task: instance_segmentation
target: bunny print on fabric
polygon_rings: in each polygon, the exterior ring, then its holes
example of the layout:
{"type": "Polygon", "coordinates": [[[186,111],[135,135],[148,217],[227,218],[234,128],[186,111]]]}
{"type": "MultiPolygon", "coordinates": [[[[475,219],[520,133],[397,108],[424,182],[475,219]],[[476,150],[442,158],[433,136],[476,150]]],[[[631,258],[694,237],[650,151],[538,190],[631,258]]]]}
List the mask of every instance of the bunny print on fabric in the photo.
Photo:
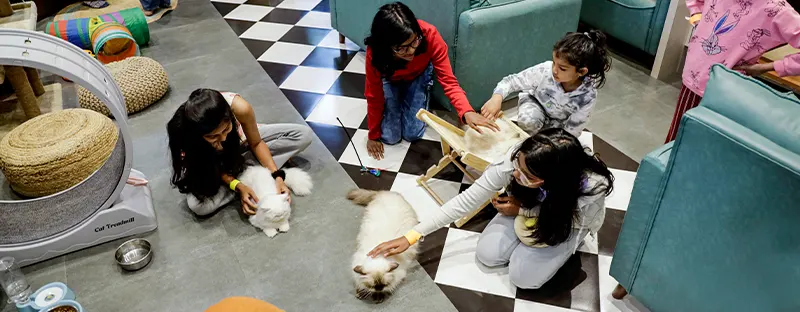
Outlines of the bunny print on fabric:
{"type": "Polygon", "coordinates": [[[723,35],[729,32],[735,28],[739,21],[739,19],[729,24],[725,24],[731,11],[727,11],[715,24],[712,32],[708,38],[702,40],[702,47],[704,51],[707,55],[716,55],[727,50],[727,49],[719,44],[719,36],[723,35]]]}

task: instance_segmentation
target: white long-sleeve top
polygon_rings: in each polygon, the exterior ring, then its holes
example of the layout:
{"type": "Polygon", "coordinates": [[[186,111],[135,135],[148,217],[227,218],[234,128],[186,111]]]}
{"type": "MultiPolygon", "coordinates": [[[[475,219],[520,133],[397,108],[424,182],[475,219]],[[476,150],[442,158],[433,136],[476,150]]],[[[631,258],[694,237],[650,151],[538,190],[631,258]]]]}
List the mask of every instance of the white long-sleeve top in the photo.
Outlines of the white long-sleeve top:
{"type": "MultiPolygon", "coordinates": [[[[517,73],[506,76],[497,84],[493,92],[505,98],[515,92],[519,92],[518,111],[518,122],[524,128],[526,124],[535,128],[539,127],[550,128],[561,128],[578,137],[584,129],[596,101],[597,91],[593,84],[593,80],[589,78],[584,79],[583,83],[575,90],[567,93],[554,78],[552,72],[553,61],[546,61],[517,73]],[[545,121],[541,119],[543,112],[545,121]]],[[[528,132],[537,132],[541,129],[525,129],[528,132]]]]}
{"type": "MultiPolygon", "coordinates": [[[[513,178],[514,167],[511,158],[517,148],[513,147],[502,159],[490,165],[479,178],[466,190],[440,207],[440,209],[429,218],[421,221],[413,230],[425,236],[461,218],[477,208],[510,183],[513,178]]],[[[600,229],[604,220],[605,212],[604,204],[605,194],[601,194],[580,197],[578,200],[579,216],[572,227],[579,230],[579,237],[573,247],[573,252],[577,249],[584,236],[590,232],[595,233],[600,229]]],[[[594,189],[595,186],[606,184],[605,177],[592,173],[587,176],[587,182],[584,187],[588,190],[594,189]]],[[[539,207],[520,209],[520,215],[533,216],[537,214],[539,207]]]]}

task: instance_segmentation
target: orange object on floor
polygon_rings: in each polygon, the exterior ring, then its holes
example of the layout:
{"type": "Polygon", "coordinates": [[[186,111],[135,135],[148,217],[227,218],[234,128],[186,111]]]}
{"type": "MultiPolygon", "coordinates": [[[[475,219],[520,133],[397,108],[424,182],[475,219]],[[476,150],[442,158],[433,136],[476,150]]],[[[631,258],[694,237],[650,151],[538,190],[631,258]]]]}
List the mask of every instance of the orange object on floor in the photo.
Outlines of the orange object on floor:
{"type": "Polygon", "coordinates": [[[246,297],[230,297],[222,300],[216,304],[208,308],[205,312],[286,312],[278,308],[271,304],[257,299],[246,297]]]}

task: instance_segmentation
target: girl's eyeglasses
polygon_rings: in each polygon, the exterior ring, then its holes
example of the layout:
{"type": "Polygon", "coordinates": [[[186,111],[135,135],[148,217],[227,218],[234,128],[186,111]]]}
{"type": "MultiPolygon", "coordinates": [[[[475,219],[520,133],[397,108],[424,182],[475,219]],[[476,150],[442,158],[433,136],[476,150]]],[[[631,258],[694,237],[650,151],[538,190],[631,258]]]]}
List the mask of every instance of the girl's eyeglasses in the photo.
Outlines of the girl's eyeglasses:
{"type": "Polygon", "coordinates": [[[411,43],[397,46],[394,46],[391,48],[394,53],[399,54],[407,54],[409,53],[411,49],[415,49],[418,48],[423,38],[421,35],[416,35],[416,37],[411,43]]]}
{"type": "Polygon", "coordinates": [[[518,159],[516,159],[512,162],[515,170],[519,172],[519,177],[517,180],[520,184],[526,187],[535,188],[539,187],[540,182],[541,180],[537,178],[537,182],[527,176],[524,171],[520,168],[518,159]]]}

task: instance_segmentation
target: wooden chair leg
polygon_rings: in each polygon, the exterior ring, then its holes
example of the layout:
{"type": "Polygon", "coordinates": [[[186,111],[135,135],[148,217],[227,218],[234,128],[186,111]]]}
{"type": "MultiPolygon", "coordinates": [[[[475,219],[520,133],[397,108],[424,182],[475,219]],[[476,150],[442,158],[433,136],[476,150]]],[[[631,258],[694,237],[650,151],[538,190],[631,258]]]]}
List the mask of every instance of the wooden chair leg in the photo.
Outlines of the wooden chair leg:
{"type": "Polygon", "coordinates": [[[344,44],[345,42],[345,36],[341,34],[339,34],[339,42],[340,44],[344,44]]]}
{"type": "Polygon", "coordinates": [[[425,175],[421,176],[417,179],[417,183],[425,189],[433,198],[440,206],[444,204],[443,200],[439,197],[427,183],[428,180],[432,178],[451,163],[452,159],[448,156],[443,156],[437,164],[432,166],[427,170],[425,175]]]}
{"type": "Polygon", "coordinates": [[[626,289],[620,284],[618,284],[612,292],[612,297],[618,300],[620,300],[624,298],[628,293],[626,289]]]}

